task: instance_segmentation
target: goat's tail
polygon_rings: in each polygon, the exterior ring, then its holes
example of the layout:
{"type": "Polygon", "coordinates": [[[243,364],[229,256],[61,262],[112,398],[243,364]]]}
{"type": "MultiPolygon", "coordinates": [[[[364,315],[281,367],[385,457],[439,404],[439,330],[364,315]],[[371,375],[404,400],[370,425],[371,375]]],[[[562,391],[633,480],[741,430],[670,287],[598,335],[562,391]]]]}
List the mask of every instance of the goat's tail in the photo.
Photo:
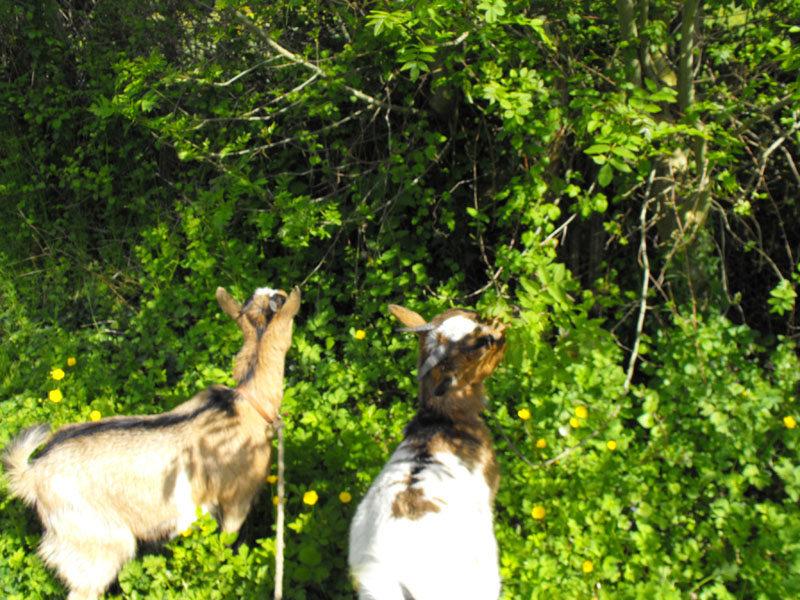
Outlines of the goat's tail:
{"type": "Polygon", "coordinates": [[[51,434],[50,426],[41,424],[28,428],[8,443],[2,457],[2,462],[5,476],[9,483],[9,494],[23,500],[26,504],[33,505],[36,500],[36,494],[29,473],[30,466],[29,457],[38,447],[48,440],[51,434]]]}

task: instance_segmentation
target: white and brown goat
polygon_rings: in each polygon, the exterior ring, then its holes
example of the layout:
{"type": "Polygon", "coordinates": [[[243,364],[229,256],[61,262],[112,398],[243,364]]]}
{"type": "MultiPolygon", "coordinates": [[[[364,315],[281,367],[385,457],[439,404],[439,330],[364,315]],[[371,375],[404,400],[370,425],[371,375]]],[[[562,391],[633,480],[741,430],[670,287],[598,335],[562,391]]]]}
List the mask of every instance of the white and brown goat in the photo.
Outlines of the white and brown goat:
{"type": "Polygon", "coordinates": [[[56,570],[70,590],[68,600],[95,599],[113,582],[123,564],[135,556],[137,541],[163,541],[184,531],[197,519],[197,510],[214,513],[225,532],[237,532],[249,511],[254,496],[264,483],[270,458],[273,429],[269,424],[277,418],[282,398],[285,355],[291,344],[293,320],[300,306],[300,291],[295,287],[289,296],[283,291],[260,287],[242,308],[221,286],[215,294],[221,307],[241,328],[245,341],[236,359],[234,375],[239,387],[212,386],[170,411],[159,415],[104,418],[96,422],[63,425],[52,437],[49,425],[32,426],[8,444],[2,459],[11,494],[36,507],[45,530],[38,550],[45,563],[56,570]],[[30,454],[46,442],[36,457],[29,462],[30,454]]]}
{"type": "Polygon", "coordinates": [[[505,346],[504,324],[483,321],[472,311],[452,308],[427,323],[420,315],[408,309],[391,304],[389,311],[406,326],[400,330],[418,333],[420,341],[418,365],[419,411],[405,428],[405,435],[357,508],[350,530],[349,566],[361,600],[438,600],[454,598],[461,600],[497,600],[501,590],[497,545],[493,529],[492,505],[499,485],[499,471],[489,431],[479,414],[485,408],[484,383],[503,357],[505,346]]]}

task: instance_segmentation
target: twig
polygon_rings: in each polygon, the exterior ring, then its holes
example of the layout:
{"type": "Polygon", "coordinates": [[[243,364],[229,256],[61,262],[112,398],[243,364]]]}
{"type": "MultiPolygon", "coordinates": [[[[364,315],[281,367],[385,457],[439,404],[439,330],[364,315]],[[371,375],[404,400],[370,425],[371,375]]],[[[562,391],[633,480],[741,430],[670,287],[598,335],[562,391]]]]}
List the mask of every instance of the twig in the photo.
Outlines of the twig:
{"type": "Polygon", "coordinates": [[[793,94],[789,94],[773,104],[765,108],[754,107],[756,114],[744,120],[733,133],[733,135],[738,135],[751,128],[754,123],[763,119],[769,119],[773,113],[795,102],[793,94]]]}
{"type": "Polygon", "coordinates": [[[248,154],[255,154],[275,147],[284,146],[290,143],[301,140],[312,135],[316,135],[335,128],[359,116],[364,110],[358,110],[334,123],[329,124],[313,132],[302,133],[290,138],[284,138],[279,141],[251,148],[228,152],[208,153],[209,157],[220,159],[230,156],[240,156],[248,154]]]}
{"type": "Polygon", "coordinates": [[[800,185],[800,173],[790,153],[785,147],[781,147],[781,150],[784,154],[786,158],[790,168],[798,184],[800,185]]]}
{"type": "Polygon", "coordinates": [[[467,30],[460,35],[456,39],[449,41],[440,43],[438,47],[444,47],[455,46],[466,40],[466,38],[470,35],[471,31],[467,30]]]}
{"type": "Polygon", "coordinates": [[[517,448],[506,434],[495,415],[491,412],[488,413],[492,418],[495,424],[498,428],[502,436],[510,447],[520,459],[524,461],[528,465],[532,468],[536,468],[540,466],[533,463],[518,450],[517,448]]]}
{"type": "Polygon", "coordinates": [[[561,231],[566,229],[571,222],[577,217],[577,213],[573,213],[568,219],[546,237],[540,244],[540,246],[544,246],[552,239],[553,239],[559,235],[561,231]]]}
{"type": "MultiPolygon", "coordinates": [[[[477,227],[480,251],[485,264],[491,270],[492,266],[487,255],[482,231],[483,227],[479,221],[477,227]]],[[[477,164],[473,159],[473,205],[477,215],[479,214],[478,193],[477,168],[477,164]]]]}
{"type": "Polygon", "coordinates": [[[649,192],[655,172],[653,169],[650,175],[650,180],[645,198],[640,215],[641,238],[640,243],[640,254],[644,271],[643,278],[640,301],[640,307],[635,339],[630,358],[625,382],[623,386],[623,394],[627,394],[631,384],[636,361],[638,357],[641,337],[645,317],[647,309],[647,294],[649,289],[650,275],[650,266],[647,251],[646,222],[647,208],[650,201],[649,196],[649,192]]]}
{"type": "Polygon", "coordinates": [[[593,432],[584,438],[577,444],[574,446],[569,447],[559,454],[537,465],[538,467],[548,466],[564,458],[585,445],[590,440],[596,437],[606,429],[617,416],[622,408],[622,404],[618,403],[605,422],[593,432]]]}
{"type": "Polygon", "coordinates": [[[200,79],[194,78],[188,78],[194,81],[200,83],[207,83],[214,87],[226,87],[232,84],[242,77],[270,62],[271,59],[267,59],[239,73],[230,79],[226,81],[221,83],[211,82],[207,82],[200,79]]]}
{"type": "MultiPolygon", "coordinates": [[[[266,42],[268,46],[278,53],[294,63],[303,67],[326,79],[331,80],[331,76],[318,66],[305,60],[300,56],[293,53],[279,44],[267,33],[239,11],[234,11],[235,18],[266,42]]],[[[403,112],[408,112],[414,114],[423,114],[423,112],[412,107],[398,106],[386,103],[366,94],[365,93],[346,84],[339,82],[339,85],[357,98],[373,106],[378,106],[384,108],[391,108],[403,112]]]]}
{"type": "Polygon", "coordinates": [[[309,279],[320,269],[335,246],[344,228],[344,225],[342,225],[337,232],[336,235],[323,256],[316,266],[312,269],[299,285],[302,288],[309,279]]]}
{"type": "Polygon", "coordinates": [[[276,550],[275,559],[276,565],[275,572],[274,595],[274,600],[282,600],[283,594],[284,552],[284,521],[285,517],[284,512],[285,465],[284,456],[284,424],[283,420],[279,418],[275,422],[273,426],[277,434],[278,442],[278,485],[277,494],[278,498],[276,528],[276,550]]]}

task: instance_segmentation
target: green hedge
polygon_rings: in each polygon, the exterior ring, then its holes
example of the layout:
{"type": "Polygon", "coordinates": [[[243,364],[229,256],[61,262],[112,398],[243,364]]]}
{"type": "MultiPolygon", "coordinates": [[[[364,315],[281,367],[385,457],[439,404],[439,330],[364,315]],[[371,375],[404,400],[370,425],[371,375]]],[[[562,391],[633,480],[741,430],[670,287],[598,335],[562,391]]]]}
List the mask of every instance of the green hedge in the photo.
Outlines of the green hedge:
{"type": "MultiPolygon", "coordinates": [[[[222,284],[241,300],[257,286],[302,287],[303,299],[286,368],[287,512],[286,598],[353,598],[346,565],[348,523],[358,502],[398,441],[415,407],[415,340],[397,332],[385,305],[403,303],[429,317],[452,305],[471,306],[511,323],[507,358],[489,381],[488,416],[503,472],[495,513],[505,598],[790,598],[800,596],[797,311],[797,120],[792,110],[800,101],[797,4],[786,0],[762,6],[705,1],[698,16],[662,2],[518,2],[274,3],[100,2],[88,5],[0,0],[0,113],[4,139],[0,154],[0,446],[27,425],[166,411],[212,383],[229,384],[240,333],[215,305],[214,289],[222,284]],[[697,25],[692,48],[676,32],[684,15],[697,25]],[[681,100],[688,84],[695,102],[681,100]]],[[[274,483],[266,482],[234,548],[208,518],[162,548],[149,548],[124,568],[109,598],[235,598],[271,595],[274,577],[274,483]]],[[[0,595],[6,598],[64,597],[63,589],[34,554],[42,530],[33,512],[9,496],[0,477],[0,595]]]]}

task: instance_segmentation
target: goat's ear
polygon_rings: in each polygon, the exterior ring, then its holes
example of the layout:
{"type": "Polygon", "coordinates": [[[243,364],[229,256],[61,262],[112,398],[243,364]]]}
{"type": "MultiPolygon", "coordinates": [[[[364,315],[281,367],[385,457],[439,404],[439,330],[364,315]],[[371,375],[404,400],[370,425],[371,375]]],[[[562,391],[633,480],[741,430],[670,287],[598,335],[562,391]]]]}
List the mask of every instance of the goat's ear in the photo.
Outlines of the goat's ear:
{"type": "Polygon", "coordinates": [[[426,324],[425,319],[417,313],[399,305],[390,304],[388,307],[389,312],[395,317],[404,325],[407,327],[418,327],[426,324]]]}
{"type": "Polygon", "coordinates": [[[233,319],[236,320],[239,318],[241,311],[241,305],[222,287],[218,287],[216,291],[216,297],[219,304],[223,311],[233,319]]]}
{"type": "Polygon", "coordinates": [[[280,309],[279,314],[284,318],[290,319],[294,317],[299,310],[301,297],[301,293],[298,286],[294,286],[286,301],[280,309]]]}

